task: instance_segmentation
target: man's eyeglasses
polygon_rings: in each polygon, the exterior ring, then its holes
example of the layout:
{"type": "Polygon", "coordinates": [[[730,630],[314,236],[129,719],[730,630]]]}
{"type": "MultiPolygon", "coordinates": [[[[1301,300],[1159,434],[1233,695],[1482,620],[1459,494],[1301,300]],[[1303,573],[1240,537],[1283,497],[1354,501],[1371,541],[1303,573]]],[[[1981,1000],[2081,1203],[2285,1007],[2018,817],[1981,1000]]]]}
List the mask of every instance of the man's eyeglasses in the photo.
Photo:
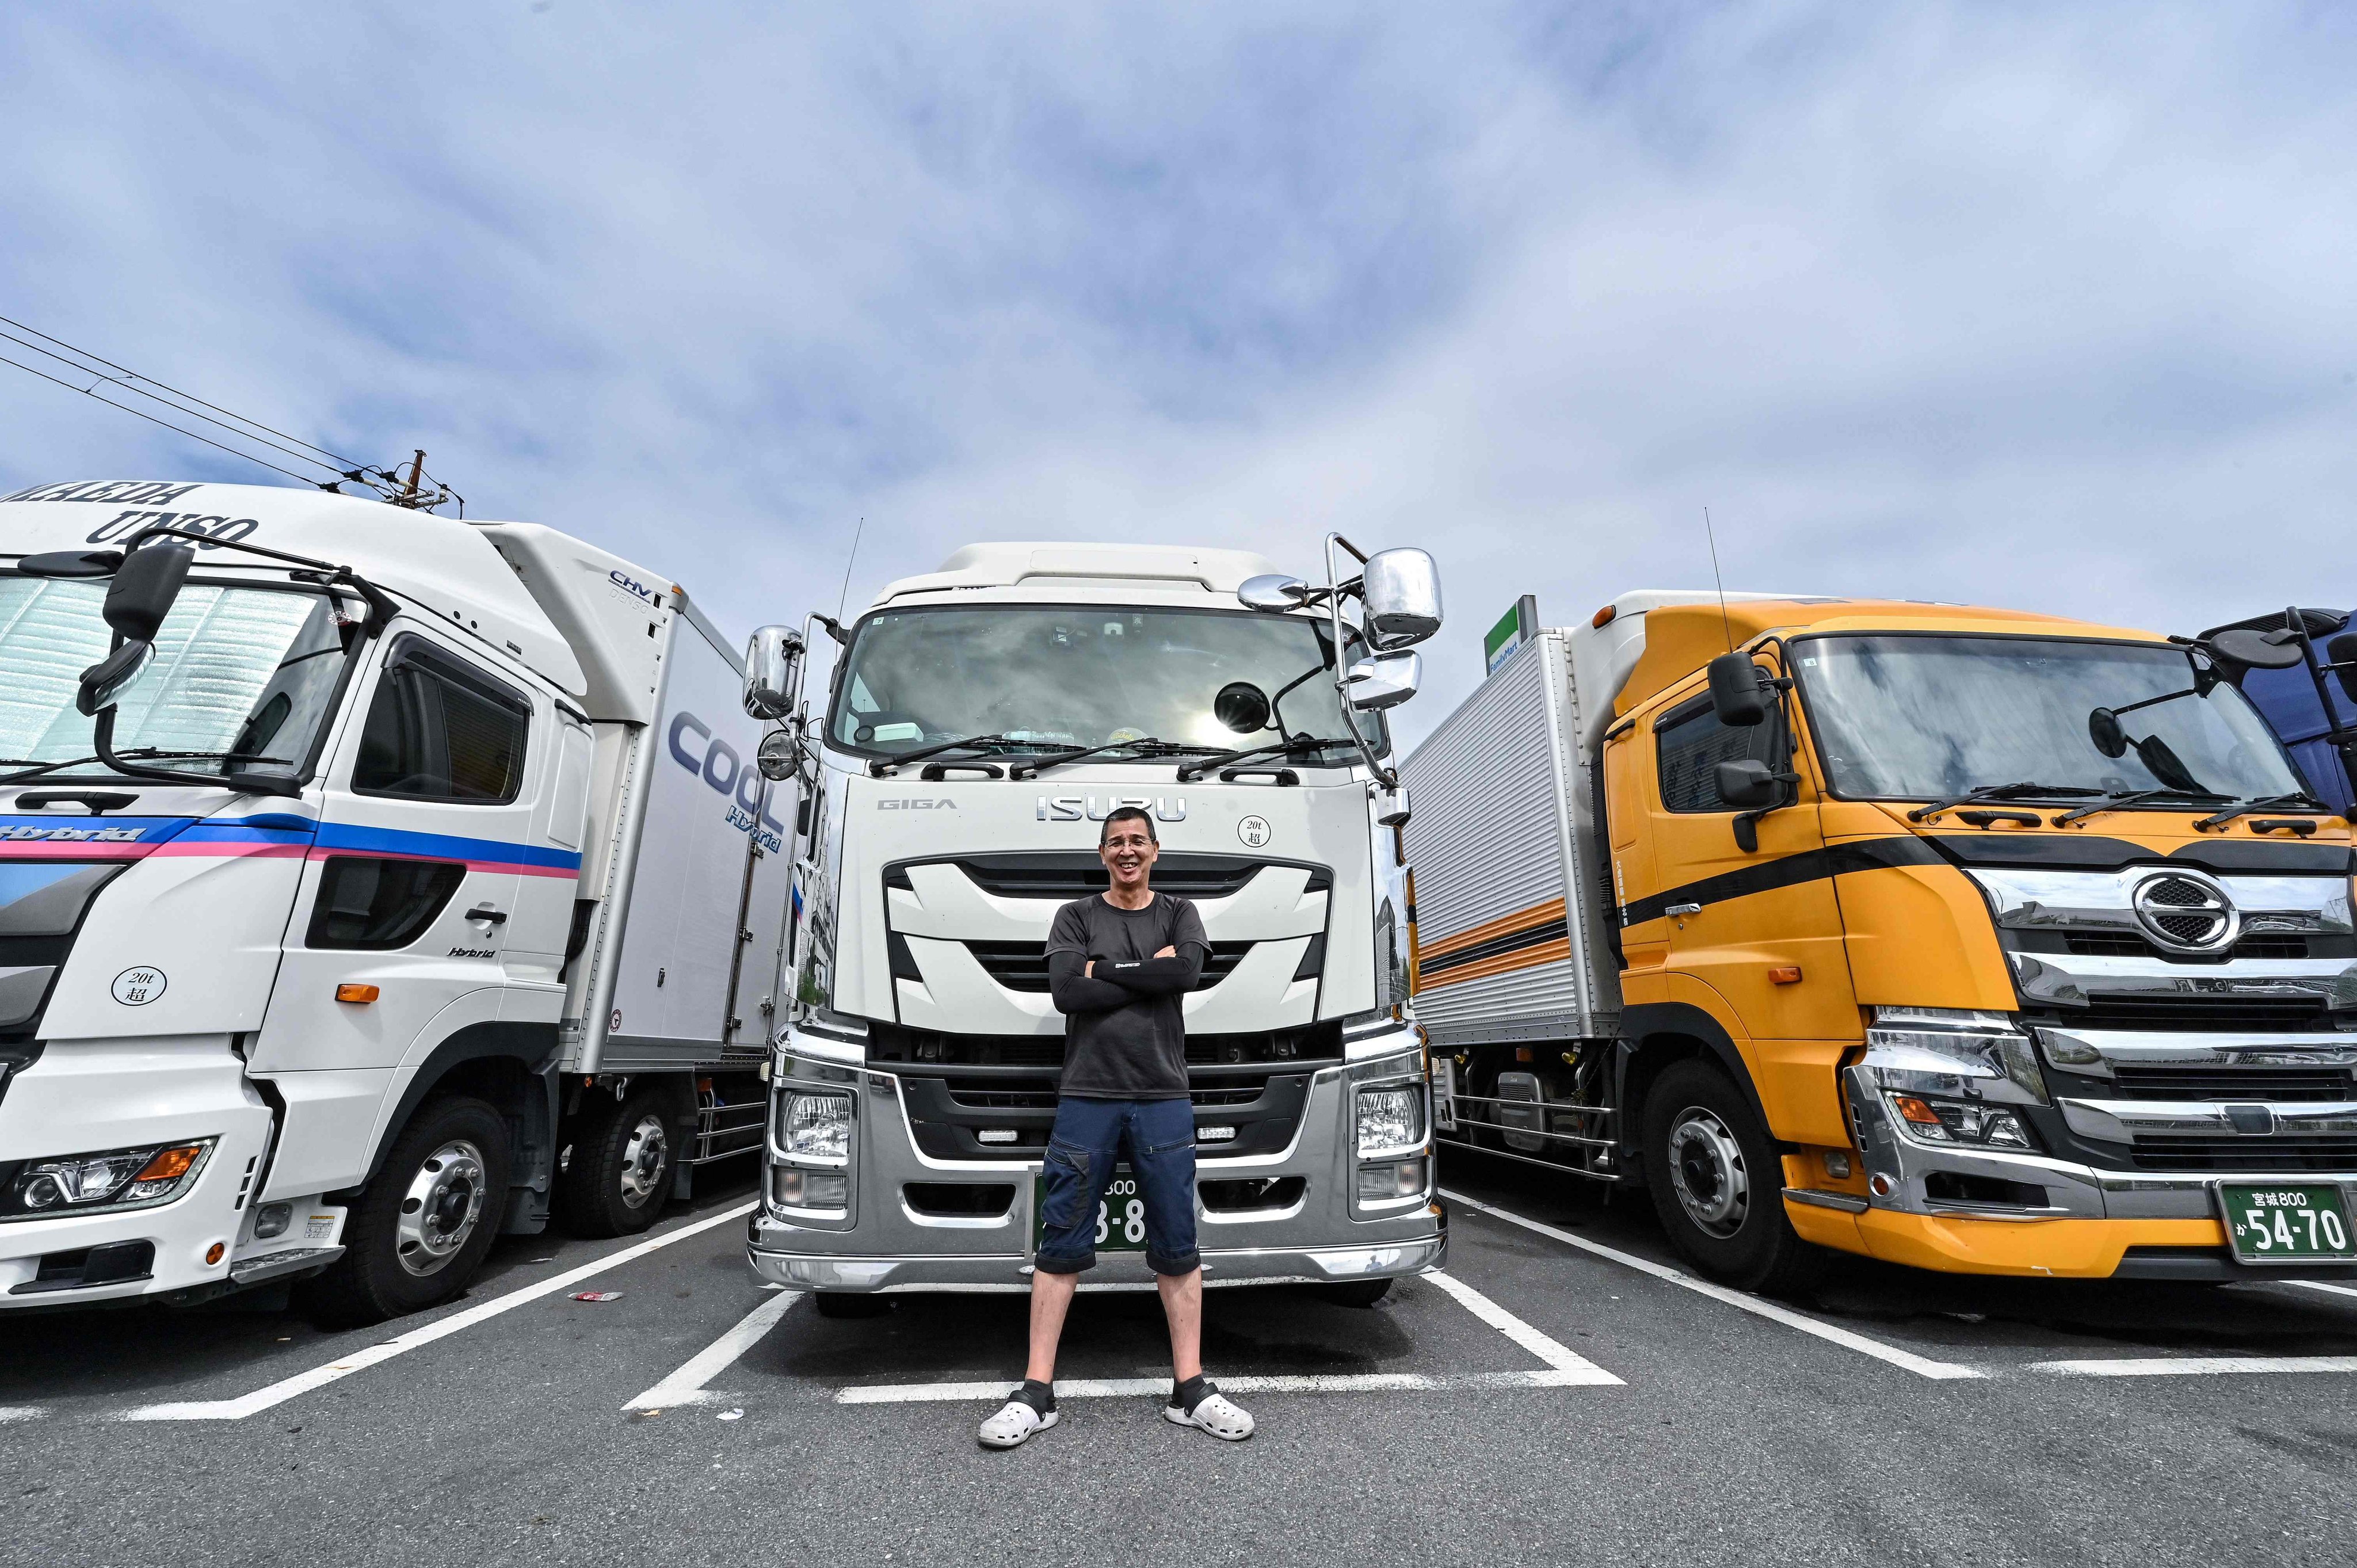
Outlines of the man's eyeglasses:
{"type": "Polygon", "coordinates": [[[1154,841],[1143,834],[1114,835],[1103,841],[1101,847],[1117,849],[1125,848],[1144,849],[1151,846],[1154,841]]]}

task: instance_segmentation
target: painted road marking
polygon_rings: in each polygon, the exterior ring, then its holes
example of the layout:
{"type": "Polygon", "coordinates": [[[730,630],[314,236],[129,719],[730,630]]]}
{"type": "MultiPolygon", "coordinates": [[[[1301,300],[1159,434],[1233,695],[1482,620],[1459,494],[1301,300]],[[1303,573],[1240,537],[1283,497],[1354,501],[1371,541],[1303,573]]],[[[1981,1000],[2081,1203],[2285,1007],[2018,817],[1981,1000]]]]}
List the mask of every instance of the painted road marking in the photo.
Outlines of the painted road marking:
{"type": "Polygon", "coordinates": [[[764,1299],[760,1305],[713,1343],[657,1384],[645,1391],[622,1407],[626,1411],[665,1408],[716,1402],[721,1396],[705,1391],[705,1384],[737,1361],[750,1348],[770,1332],[785,1312],[800,1299],[802,1292],[781,1291],[764,1299]]]}
{"type": "Polygon", "coordinates": [[[1930,1359],[1782,1306],[1764,1299],[1684,1274],[1674,1268],[1585,1239],[1575,1234],[1445,1189],[1441,1194],[1445,1200],[1491,1216],[1674,1284],[1932,1380],[1986,1379],[1989,1374],[1981,1369],[1930,1359]]]}
{"type": "Polygon", "coordinates": [[[147,1405],[123,1412],[116,1419],[126,1421],[242,1420],[363,1369],[457,1333],[687,1238],[743,1218],[759,1205],[748,1202],[653,1237],[538,1283],[513,1291],[312,1369],[234,1399],[147,1405]]]}
{"type": "MultiPolygon", "coordinates": [[[[1472,1374],[1389,1373],[1316,1375],[1222,1376],[1212,1380],[1222,1391],[1232,1392],[1329,1393],[1522,1389],[1620,1384],[1621,1380],[1598,1368],[1592,1374],[1548,1369],[1472,1374]]],[[[1004,1402],[1020,1386],[1019,1380],[846,1387],[835,1393],[838,1404],[970,1402],[1004,1402]]],[[[1171,1384],[1168,1378],[1057,1380],[1053,1388],[1059,1400],[1168,1394],[1171,1384]]]]}
{"type": "Polygon", "coordinates": [[[2269,1373],[2357,1373],[2357,1357],[2186,1357],[2071,1359],[2031,1363],[2029,1369],[2055,1375],[2118,1378],[2132,1377],[2269,1373]]]}
{"type": "Polygon", "coordinates": [[[42,1418],[48,1414],[46,1407],[22,1407],[0,1406],[0,1423],[29,1421],[42,1418]]]}
{"type": "MultiPolygon", "coordinates": [[[[1318,1393],[1556,1388],[1577,1386],[1623,1386],[1622,1380],[1557,1342],[1465,1283],[1440,1270],[1423,1274],[1472,1314],[1545,1364],[1544,1369],[1461,1374],[1411,1373],[1244,1375],[1218,1377],[1218,1386],[1229,1391],[1318,1393]]],[[[837,1391],[835,1402],[844,1404],[1004,1401],[1020,1385],[1019,1380],[846,1387],[837,1391]]],[[[1054,1388],[1059,1398],[1106,1398],[1168,1392],[1168,1379],[1058,1380],[1054,1388]]]]}
{"type": "Polygon", "coordinates": [[[2288,1281],[2284,1283],[2314,1291],[2357,1298],[2357,1288],[2315,1281],[2288,1281]]]}

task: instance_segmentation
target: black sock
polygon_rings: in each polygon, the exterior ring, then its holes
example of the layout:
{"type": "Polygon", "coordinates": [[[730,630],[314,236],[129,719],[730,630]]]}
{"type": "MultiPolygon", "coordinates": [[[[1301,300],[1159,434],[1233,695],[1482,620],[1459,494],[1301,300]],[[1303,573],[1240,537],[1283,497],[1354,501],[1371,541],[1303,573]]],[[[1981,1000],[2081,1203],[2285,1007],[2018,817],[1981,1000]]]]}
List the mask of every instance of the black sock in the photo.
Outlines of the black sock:
{"type": "Polygon", "coordinates": [[[1174,1380],[1169,1403],[1171,1407],[1191,1415],[1200,1403],[1216,1391],[1204,1375],[1200,1373],[1183,1382],[1174,1380]]]}
{"type": "Polygon", "coordinates": [[[1054,1412],[1056,1407],[1051,1382],[1027,1379],[1012,1397],[1031,1406],[1038,1414],[1044,1416],[1054,1412]]]}

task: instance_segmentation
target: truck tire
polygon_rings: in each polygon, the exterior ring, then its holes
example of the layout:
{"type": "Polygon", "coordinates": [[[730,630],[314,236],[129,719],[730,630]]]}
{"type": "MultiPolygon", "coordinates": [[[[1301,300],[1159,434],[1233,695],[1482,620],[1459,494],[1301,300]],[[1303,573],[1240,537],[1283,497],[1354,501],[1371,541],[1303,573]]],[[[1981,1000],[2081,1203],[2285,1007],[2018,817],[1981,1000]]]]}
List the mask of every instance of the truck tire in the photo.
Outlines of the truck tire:
{"type": "Polygon", "coordinates": [[[456,1096],[428,1100],[398,1135],[346,1220],[343,1257],[301,1290],[306,1311],[323,1327],[342,1328],[371,1325],[440,1304],[457,1295],[472,1278],[495,1240],[508,1203],[511,1155],[507,1121],[480,1099],[456,1096]]]}
{"type": "Polygon", "coordinates": [[[576,1237],[597,1239],[640,1233],[651,1227],[668,1203],[675,1173],[677,1154],[670,1113],[671,1096],[656,1086],[633,1092],[619,1102],[604,1095],[578,1119],[571,1138],[571,1153],[558,1184],[565,1229],[576,1237]]]}
{"type": "Polygon", "coordinates": [[[1776,1147],[1736,1083],[1708,1062],[1689,1059],[1672,1066],[1654,1082],[1644,1102],[1643,1147],[1646,1182],[1661,1222],[1680,1251],[1711,1277],[1743,1289],[1776,1294],[1800,1288],[1815,1276],[1823,1254],[1796,1235],[1784,1211],[1781,1162],[1776,1147]]]}

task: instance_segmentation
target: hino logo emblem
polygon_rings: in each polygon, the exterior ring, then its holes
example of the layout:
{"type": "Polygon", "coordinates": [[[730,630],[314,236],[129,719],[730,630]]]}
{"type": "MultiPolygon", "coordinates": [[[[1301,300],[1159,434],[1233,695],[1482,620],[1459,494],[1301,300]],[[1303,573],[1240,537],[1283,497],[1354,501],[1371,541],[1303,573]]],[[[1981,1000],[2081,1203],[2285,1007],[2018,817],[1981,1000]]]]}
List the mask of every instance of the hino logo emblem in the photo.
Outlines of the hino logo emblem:
{"type": "Polygon", "coordinates": [[[1115,809],[1131,808],[1149,810],[1157,820],[1166,822],[1182,822],[1186,817],[1186,804],[1183,795],[1168,798],[1071,796],[1049,797],[1043,794],[1037,798],[1036,819],[1042,822],[1104,821],[1115,809]]]}
{"type": "Polygon", "coordinates": [[[2222,887],[2207,875],[2170,870],[2146,878],[2137,885],[2132,896],[2132,908],[2139,924],[2154,941],[2167,950],[2186,952],[2216,952],[2231,945],[2239,931],[2239,914],[2222,887]]]}

